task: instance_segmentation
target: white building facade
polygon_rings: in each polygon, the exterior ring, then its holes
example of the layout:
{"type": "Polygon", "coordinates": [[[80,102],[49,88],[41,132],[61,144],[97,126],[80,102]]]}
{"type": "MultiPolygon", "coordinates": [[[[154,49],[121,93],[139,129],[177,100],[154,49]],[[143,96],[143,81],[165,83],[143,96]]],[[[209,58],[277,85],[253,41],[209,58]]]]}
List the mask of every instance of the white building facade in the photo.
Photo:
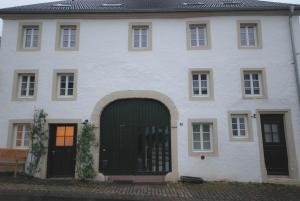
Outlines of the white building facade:
{"type": "MultiPolygon", "coordinates": [[[[80,15],[76,13],[68,17],[60,14],[42,14],[38,16],[29,14],[0,12],[4,20],[2,43],[0,51],[0,124],[0,147],[25,148],[30,144],[27,137],[35,108],[43,108],[48,114],[49,133],[56,128],[56,145],[67,146],[77,144],[67,140],[69,125],[78,130],[78,137],[82,121],[88,120],[96,125],[95,133],[97,140],[97,145],[94,149],[95,168],[99,173],[95,179],[106,180],[112,175],[161,175],[165,181],[176,181],[182,176],[202,177],[206,180],[220,180],[266,182],[274,181],[295,183],[299,182],[300,154],[300,112],[290,39],[288,11],[273,11],[233,12],[226,12],[209,14],[200,12],[170,13],[136,13],[80,15]],[[138,105],[140,100],[159,101],[168,111],[169,133],[168,145],[154,145],[150,154],[142,148],[144,156],[140,159],[148,172],[139,174],[108,165],[113,160],[122,167],[124,161],[109,158],[122,149],[117,148],[101,160],[104,149],[110,149],[111,144],[102,145],[101,131],[111,133],[101,126],[100,119],[104,111],[111,114],[106,108],[120,100],[135,100],[138,105]],[[64,143],[58,142],[59,125],[64,129],[64,143]],[[156,162],[151,153],[156,152],[156,162]],[[114,171],[105,170],[106,166],[114,171]],[[160,150],[169,149],[168,153],[160,150]]],[[[47,178],[56,175],[49,173],[49,152],[42,162],[41,178],[47,178]]],[[[131,110],[121,110],[126,117],[131,110]]],[[[296,23],[298,17],[292,17],[296,23]]],[[[158,120],[162,114],[157,113],[158,120]]],[[[140,144],[132,142],[132,146],[140,144]]]]}

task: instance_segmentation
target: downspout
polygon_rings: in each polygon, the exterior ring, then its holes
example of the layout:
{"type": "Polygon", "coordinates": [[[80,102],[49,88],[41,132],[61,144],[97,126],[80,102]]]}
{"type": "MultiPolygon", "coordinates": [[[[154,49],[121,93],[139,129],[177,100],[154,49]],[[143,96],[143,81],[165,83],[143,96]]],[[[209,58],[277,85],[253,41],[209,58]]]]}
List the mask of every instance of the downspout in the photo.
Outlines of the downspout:
{"type": "Polygon", "coordinates": [[[294,70],[296,78],[297,91],[298,99],[299,107],[300,105],[300,89],[299,70],[298,66],[297,55],[295,45],[294,35],[293,26],[292,18],[294,14],[294,6],[292,6],[290,7],[289,24],[290,34],[292,50],[293,56],[293,60],[294,70]]]}

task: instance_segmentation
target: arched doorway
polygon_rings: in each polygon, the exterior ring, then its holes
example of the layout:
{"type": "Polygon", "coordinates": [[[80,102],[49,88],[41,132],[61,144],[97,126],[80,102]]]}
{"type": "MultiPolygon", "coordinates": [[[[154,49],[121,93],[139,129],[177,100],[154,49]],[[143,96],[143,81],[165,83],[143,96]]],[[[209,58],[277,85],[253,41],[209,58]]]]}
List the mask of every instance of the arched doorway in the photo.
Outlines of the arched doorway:
{"type": "Polygon", "coordinates": [[[101,172],[105,175],[165,175],[172,171],[171,152],[171,122],[170,113],[167,107],[162,103],[156,100],[147,98],[130,98],[126,99],[121,99],[113,101],[104,108],[100,118],[100,149],[99,172],[101,172]]]}

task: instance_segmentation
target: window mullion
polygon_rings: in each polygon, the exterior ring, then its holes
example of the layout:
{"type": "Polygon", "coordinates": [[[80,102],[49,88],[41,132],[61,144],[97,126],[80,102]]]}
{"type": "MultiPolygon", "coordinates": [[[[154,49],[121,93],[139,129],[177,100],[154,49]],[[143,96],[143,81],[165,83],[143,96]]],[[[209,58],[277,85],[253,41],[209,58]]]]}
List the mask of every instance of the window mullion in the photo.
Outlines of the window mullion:
{"type": "Polygon", "coordinates": [[[69,28],[68,31],[68,46],[70,49],[71,45],[71,28],[69,28]]]}
{"type": "Polygon", "coordinates": [[[249,33],[248,26],[245,26],[246,36],[246,38],[247,46],[251,45],[250,44],[249,37],[249,33]]]}
{"type": "Polygon", "coordinates": [[[252,95],[254,95],[254,91],[253,78],[253,74],[252,73],[248,74],[250,75],[250,90],[252,95]]]}
{"type": "Polygon", "coordinates": [[[199,90],[199,94],[202,95],[202,85],[201,74],[198,74],[198,80],[199,80],[198,84],[199,90]]]}
{"type": "Polygon", "coordinates": [[[203,150],[203,146],[204,148],[203,143],[204,145],[203,140],[203,124],[200,124],[200,146],[201,144],[200,150],[203,150]]]}
{"type": "Polygon", "coordinates": [[[26,130],[25,125],[26,124],[22,125],[22,135],[21,142],[21,146],[24,147],[25,135],[25,128],[26,130]]]}
{"type": "Polygon", "coordinates": [[[26,77],[26,96],[29,96],[30,80],[30,76],[28,74],[26,77]]]}
{"type": "Polygon", "coordinates": [[[139,28],[139,48],[143,47],[142,46],[142,30],[143,29],[139,28]]]}
{"type": "Polygon", "coordinates": [[[35,29],[31,28],[31,40],[30,47],[33,48],[33,46],[34,40],[33,42],[34,38],[34,30],[35,29]]]}
{"type": "Polygon", "coordinates": [[[69,95],[68,94],[68,89],[69,81],[69,77],[70,76],[66,75],[66,79],[65,88],[65,96],[69,95]]]}

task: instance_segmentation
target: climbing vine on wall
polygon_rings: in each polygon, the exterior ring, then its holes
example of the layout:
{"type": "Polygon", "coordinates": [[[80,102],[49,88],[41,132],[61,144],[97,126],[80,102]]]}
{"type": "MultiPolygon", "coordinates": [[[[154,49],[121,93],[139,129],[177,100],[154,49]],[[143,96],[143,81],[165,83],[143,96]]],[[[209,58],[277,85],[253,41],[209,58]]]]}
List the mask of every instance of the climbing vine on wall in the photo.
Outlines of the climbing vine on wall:
{"type": "Polygon", "coordinates": [[[84,180],[94,178],[96,174],[94,168],[94,163],[93,156],[91,150],[92,146],[94,145],[95,139],[94,130],[95,128],[93,124],[86,122],[82,127],[78,141],[77,148],[77,168],[78,176],[80,180],[84,180]]]}
{"type": "Polygon", "coordinates": [[[34,114],[34,118],[33,125],[31,131],[31,143],[29,161],[27,165],[27,174],[31,176],[33,176],[40,171],[39,164],[42,157],[42,156],[46,154],[46,149],[45,142],[47,139],[47,132],[45,127],[46,125],[46,121],[47,113],[45,113],[43,109],[35,109],[34,114]]]}

